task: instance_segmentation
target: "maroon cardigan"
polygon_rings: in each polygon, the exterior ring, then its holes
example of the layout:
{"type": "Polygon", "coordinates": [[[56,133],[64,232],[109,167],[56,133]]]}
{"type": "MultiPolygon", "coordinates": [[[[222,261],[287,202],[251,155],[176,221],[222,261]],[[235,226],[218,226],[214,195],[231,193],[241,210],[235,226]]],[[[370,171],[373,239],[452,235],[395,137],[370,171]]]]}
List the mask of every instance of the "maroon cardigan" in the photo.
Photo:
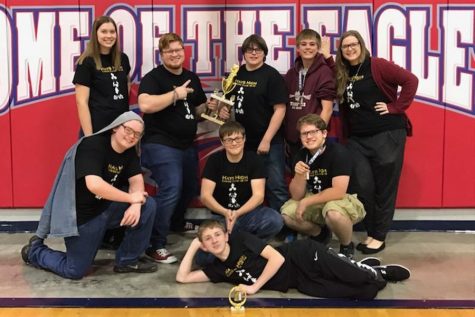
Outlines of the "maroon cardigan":
{"type": "MultiPolygon", "coordinates": [[[[394,63],[378,57],[371,57],[371,73],[376,84],[383,94],[388,98],[389,103],[387,104],[389,113],[396,114],[400,114],[405,117],[407,135],[412,137],[412,125],[405,112],[412,102],[416,93],[418,85],[418,78],[409,71],[401,67],[394,63]],[[399,85],[402,88],[398,98],[398,89],[399,85]]],[[[344,123],[344,134],[348,131],[344,113],[346,109],[341,109],[342,119],[344,123]]]]}

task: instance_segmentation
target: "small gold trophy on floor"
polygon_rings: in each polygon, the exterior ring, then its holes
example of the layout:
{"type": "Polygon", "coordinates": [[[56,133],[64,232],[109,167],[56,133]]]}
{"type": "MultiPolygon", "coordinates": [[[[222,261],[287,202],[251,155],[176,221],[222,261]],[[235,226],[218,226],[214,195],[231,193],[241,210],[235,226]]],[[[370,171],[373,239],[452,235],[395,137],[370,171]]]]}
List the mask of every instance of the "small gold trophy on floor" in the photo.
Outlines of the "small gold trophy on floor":
{"type": "Polygon", "coordinates": [[[245,291],[241,290],[238,286],[234,286],[236,287],[231,288],[228,298],[231,305],[231,312],[244,312],[245,310],[244,305],[247,299],[247,295],[245,291]]]}
{"type": "Polygon", "coordinates": [[[226,99],[226,95],[234,89],[237,84],[233,83],[239,69],[238,65],[234,64],[231,69],[231,71],[227,78],[223,78],[222,83],[222,93],[219,93],[219,89],[215,89],[214,93],[210,97],[211,99],[215,99],[218,103],[217,107],[215,111],[208,111],[200,116],[207,120],[211,121],[220,125],[224,124],[225,121],[219,117],[219,112],[222,107],[227,107],[229,112],[234,104],[235,95],[230,98],[231,99],[226,99]]]}

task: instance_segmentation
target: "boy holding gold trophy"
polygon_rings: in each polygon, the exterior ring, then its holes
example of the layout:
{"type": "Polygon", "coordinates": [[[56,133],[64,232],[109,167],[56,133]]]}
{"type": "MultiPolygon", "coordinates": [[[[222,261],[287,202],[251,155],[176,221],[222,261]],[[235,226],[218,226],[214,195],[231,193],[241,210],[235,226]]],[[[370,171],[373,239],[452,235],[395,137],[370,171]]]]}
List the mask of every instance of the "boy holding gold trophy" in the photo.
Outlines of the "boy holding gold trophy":
{"type": "Polygon", "coordinates": [[[214,93],[210,97],[210,103],[217,103],[216,109],[212,110],[208,109],[205,113],[201,114],[201,117],[205,119],[221,125],[230,117],[231,108],[233,107],[234,103],[235,96],[233,96],[229,99],[226,98],[226,95],[230,93],[234,89],[237,84],[233,83],[239,69],[239,65],[235,64],[231,67],[231,71],[227,78],[223,78],[222,83],[222,93],[220,94],[218,89],[215,89],[214,93]],[[224,107],[228,108],[223,112],[220,111],[224,107]]]}

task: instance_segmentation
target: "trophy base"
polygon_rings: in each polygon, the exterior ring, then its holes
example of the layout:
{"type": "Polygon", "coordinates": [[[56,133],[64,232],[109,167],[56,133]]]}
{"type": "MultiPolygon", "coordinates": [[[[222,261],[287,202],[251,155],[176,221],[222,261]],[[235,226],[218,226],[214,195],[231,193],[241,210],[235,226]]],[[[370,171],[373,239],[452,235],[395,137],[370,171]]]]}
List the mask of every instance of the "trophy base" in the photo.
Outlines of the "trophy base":
{"type": "Polygon", "coordinates": [[[245,308],[244,306],[238,307],[236,307],[232,306],[231,308],[231,312],[234,313],[243,313],[245,312],[245,308]]]}
{"type": "Polygon", "coordinates": [[[226,122],[216,117],[211,116],[203,113],[202,115],[201,113],[201,117],[207,120],[215,123],[219,125],[222,125],[226,122]]]}

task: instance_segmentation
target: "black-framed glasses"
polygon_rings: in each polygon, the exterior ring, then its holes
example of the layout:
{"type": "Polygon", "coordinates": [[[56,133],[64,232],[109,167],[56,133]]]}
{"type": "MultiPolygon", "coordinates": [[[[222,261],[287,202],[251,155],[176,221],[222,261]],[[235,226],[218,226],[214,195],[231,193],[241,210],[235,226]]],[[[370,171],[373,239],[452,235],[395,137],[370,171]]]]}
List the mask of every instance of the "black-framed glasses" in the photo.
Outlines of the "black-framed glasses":
{"type": "Polygon", "coordinates": [[[226,138],[222,140],[225,145],[231,145],[234,141],[237,144],[239,144],[243,142],[244,138],[243,136],[236,136],[238,137],[230,138],[226,138]]]}
{"type": "Polygon", "coordinates": [[[360,43],[358,42],[353,42],[355,43],[344,44],[346,45],[341,45],[341,48],[342,50],[353,49],[360,45],[360,43]]]}
{"type": "Polygon", "coordinates": [[[303,138],[308,137],[312,137],[316,136],[319,131],[322,131],[318,129],[313,129],[315,130],[304,131],[306,132],[300,132],[300,137],[303,138]]]}
{"type": "Polygon", "coordinates": [[[132,135],[136,138],[139,139],[143,136],[143,132],[138,132],[127,126],[123,124],[120,125],[124,128],[124,130],[126,135],[132,135]]]}
{"type": "Polygon", "coordinates": [[[246,49],[245,48],[245,53],[251,54],[253,53],[260,54],[264,51],[261,48],[257,47],[250,47],[246,49]]]}

